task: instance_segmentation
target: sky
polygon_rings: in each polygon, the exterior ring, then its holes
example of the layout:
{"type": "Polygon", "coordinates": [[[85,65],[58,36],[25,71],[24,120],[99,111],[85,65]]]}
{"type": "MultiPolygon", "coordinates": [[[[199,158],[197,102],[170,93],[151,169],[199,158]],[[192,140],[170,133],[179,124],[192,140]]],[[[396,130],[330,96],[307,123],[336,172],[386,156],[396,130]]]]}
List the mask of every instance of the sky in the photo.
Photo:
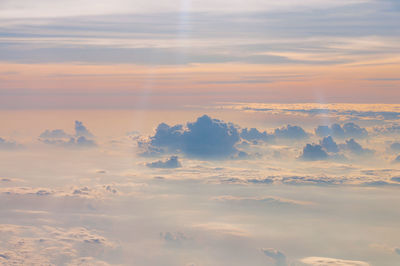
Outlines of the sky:
{"type": "Polygon", "coordinates": [[[279,1],[243,0],[194,1],[80,0],[61,1],[39,0],[0,0],[0,202],[0,265],[93,265],[240,266],[244,265],[283,266],[397,266],[400,262],[400,209],[396,206],[400,199],[400,6],[397,0],[283,0],[279,1]]]}
{"type": "Polygon", "coordinates": [[[0,80],[1,106],[6,109],[77,108],[169,108],[179,106],[183,103],[198,104],[208,104],[218,101],[283,102],[300,102],[397,103],[399,80],[399,1],[383,0],[328,1],[324,0],[290,1],[224,1],[126,1],[52,1],[2,0],[0,12],[1,29],[0,80]]]}

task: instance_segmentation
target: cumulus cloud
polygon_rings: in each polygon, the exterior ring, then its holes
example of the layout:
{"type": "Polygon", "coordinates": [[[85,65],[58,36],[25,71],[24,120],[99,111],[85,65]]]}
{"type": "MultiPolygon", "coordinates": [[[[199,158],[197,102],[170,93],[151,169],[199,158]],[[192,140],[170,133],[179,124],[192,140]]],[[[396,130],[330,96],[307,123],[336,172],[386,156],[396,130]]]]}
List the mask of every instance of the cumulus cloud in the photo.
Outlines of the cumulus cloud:
{"type": "Polygon", "coordinates": [[[240,136],[241,138],[249,141],[259,141],[257,140],[265,141],[269,141],[273,139],[274,137],[274,136],[267,133],[266,131],[262,132],[255,128],[250,128],[252,129],[243,128],[240,134],[240,136]]]}
{"type": "Polygon", "coordinates": [[[203,115],[194,122],[188,122],[185,127],[181,125],[170,126],[164,123],[161,124],[157,127],[155,135],[151,137],[147,143],[139,143],[139,146],[145,147],[151,151],[162,152],[164,148],[168,152],[181,152],[190,157],[207,159],[214,158],[226,158],[239,152],[235,146],[240,141],[240,136],[236,126],[231,123],[226,123],[217,119],[213,119],[206,115],[203,115]]]}
{"type": "Polygon", "coordinates": [[[179,161],[178,156],[171,156],[170,158],[164,161],[160,160],[155,162],[149,163],[146,164],[147,167],[152,168],[177,168],[181,167],[181,163],[179,161]]]}
{"type": "Polygon", "coordinates": [[[97,146],[96,142],[90,138],[94,137],[87,129],[83,124],[83,123],[79,121],[75,121],[75,136],[66,133],[61,129],[50,130],[46,130],[39,135],[39,140],[47,144],[60,146],[67,147],[93,147],[97,146]]]}
{"type": "Polygon", "coordinates": [[[365,262],[361,261],[345,260],[333,258],[317,257],[308,257],[300,260],[302,263],[308,266],[322,266],[327,265],[346,266],[369,266],[369,264],[365,262]]]}
{"type": "Polygon", "coordinates": [[[327,136],[329,137],[325,137],[320,141],[320,145],[328,152],[332,152],[335,153],[339,152],[339,148],[338,146],[331,136],[327,136]]]}
{"type": "Polygon", "coordinates": [[[300,158],[304,160],[311,161],[324,160],[328,158],[328,155],[321,145],[315,144],[308,144],[303,148],[303,152],[300,158]]]}
{"type": "Polygon", "coordinates": [[[3,138],[0,137],[0,149],[6,149],[4,150],[14,149],[20,146],[14,141],[8,140],[7,140],[3,138]]]}
{"type": "Polygon", "coordinates": [[[93,136],[87,129],[83,124],[81,121],[75,121],[75,135],[78,137],[82,136],[85,137],[93,137],[93,136]]]}
{"type": "Polygon", "coordinates": [[[363,148],[360,144],[353,139],[349,139],[351,140],[346,140],[345,147],[346,149],[355,154],[360,155],[370,155],[374,153],[374,151],[372,150],[363,148]]]}
{"type": "Polygon", "coordinates": [[[299,140],[304,139],[308,137],[308,135],[301,127],[297,126],[286,125],[288,126],[280,128],[275,129],[274,134],[275,137],[285,139],[294,139],[299,140]]]}
{"type": "Polygon", "coordinates": [[[359,138],[366,137],[368,134],[367,130],[354,123],[350,122],[352,123],[347,123],[342,126],[338,124],[333,124],[330,126],[318,126],[315,130],[316,135],[321,137],[334,136],[332,137],[343,138],[359,138]]]}
{"type": "Polygon", "coordinates": [[[54,130],[46,130],[42,133],[41,133],[39,137],[41,138],[48,139],[48,138],[50,139],[65,138],[69,138],[70,136],[61,129],[56,129],[54,130]]]}
{"type": "Polygon", "coordinates": [[[278,266],[287,266],[286,257],[283,253],[277,250],[270,248],[263,248],[262,250],[265,255],[271,258],[275,261],[275,265],[278,266]]]}
{"type": "Polygon", "coordinates": [[[395,142],[390,145],[390,149],[393,151],[398,152],[400,151],[400,143],[396,142],[395,142]]]}

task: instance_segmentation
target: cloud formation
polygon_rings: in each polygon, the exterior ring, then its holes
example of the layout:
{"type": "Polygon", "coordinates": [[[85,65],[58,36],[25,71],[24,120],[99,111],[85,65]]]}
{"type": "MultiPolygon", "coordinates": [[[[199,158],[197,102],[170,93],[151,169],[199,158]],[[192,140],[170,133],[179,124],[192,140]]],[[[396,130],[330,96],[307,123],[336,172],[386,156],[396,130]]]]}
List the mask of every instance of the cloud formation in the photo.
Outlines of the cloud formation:
{"type": "MultiPolygon", "coordinates": [[[[157,128],[154,136],[150,137],[150,141],[148,143],[147,148],[162,152],[160,149],[165,149],[169,152],[181,152],[187,156],[204,159],[226,158],[239,152],[235,146],[240,141],[240,136],[236,126],[231,123],[226,123],[217,119],[213,119],[206,115],[203,115],[194,122],[188,122],[185,127],[181,125],[170,126],[164,123],[160,124],[157,128]]],[[[140,145],[145,146],[146,143],[139,143],[140,145]]]]}
{"type": "Polygon", "coordinates": [[[270,248],[266,248],[262,249],[263,253],[267,256],[271,258],[275,261],[275,266],[287,266],[286,257],[283,253],[277,250],[270,248]]]}
{"type": "Polygon", "coordinates": [[[275,129],[274,134],[275,137],[278,138],[286,139],[299,140],[304,139],[308,137],[308,135],[301,127],[297,126],[286,125],[288,126],[280,128],[275,129]]]}
{"type": "Polygon", "coordinates": [[[93,137],[93,136],[87,129],[83,124],[81,121],[75,121],[75,135],[78,137],[82,137],[80,136],[87,137],[93,137]]]}
{"type": "Polygon", "coordinates": [[[250,141],[259,141],[257,140],[266,141],[270,141],[274,139],[274,136],[267,133],[266,131],[262,132],[255,128],[252,128],[250,129],[245,128],[241,130],[240,137],[243,139],[250,141]]]}
{"type": "Polygon", "coordinates": [[[306,144],[306,145],[303,149],[303,151],[300,157],[300,158],[304,160],[311,161],[324,160],[328,158],[328,155],[321,145],[315,144],[306,144]]]}
{"type": "Polygon", "coordinates": [[[8,150],[10,149],[14,149],[18,147],[19,146],[15,141],[7,140],[3,138],[0,137],[0,149],[8,150]]]}
{"type": "Polygon", "coordinates": [[[367,136],[368,134],[367,130],[354,123],[350,122],[352,123],[347,123],[342,126],[339,124],[333,124],[330,126],[318,126],[315,130],[315,134],[318,136],[323,137],[332,136],[338,138],[362,138],[367,136]]]}
{"type": "Polygon", "coordinates": [[[328,152],[332,152],[335,153],[339,152],[339,148],[338,146],[331,136],[327,136],[329,137],[325,137],[320,141],[320,145],[328,152]]]}
{"type": "Polygon", "coordinates": [[[351,152],[357,155],[370,155],[374,153],[374,151],[369,149],[364,148],[357,142],[353,139],[349,139],[351,140],[346,140],[345,148],[351,152]]]}
{"type": "Polygon", "coordinates": [[[178,158],[178,156],[171,156],[170,158],[164,161],[160,160],[151,163],[147,163],[146,166],[150,168],[177,168],[181,167],[181,164],[178,158]]]}
{"type": "Polygon", "coordinates": [[[46,130],[39,135],[39,140],[47,144],[65,147],[86,148],[93,147],[97,146],[96,142],[92,139],[93,135],[89,132],[82,122],[78,121],[75,121],[75,135],[71,135],[66,133],[61,129],[50,130],[46,130]]]}

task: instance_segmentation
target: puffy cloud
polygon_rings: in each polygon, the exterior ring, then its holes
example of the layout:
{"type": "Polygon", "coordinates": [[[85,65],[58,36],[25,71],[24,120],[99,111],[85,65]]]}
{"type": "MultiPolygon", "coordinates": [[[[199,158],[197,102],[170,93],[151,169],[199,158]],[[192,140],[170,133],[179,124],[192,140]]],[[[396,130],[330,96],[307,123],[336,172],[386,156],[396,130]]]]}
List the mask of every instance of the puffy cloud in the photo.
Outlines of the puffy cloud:
{"type": "Polygon", "coordinates": [[[266,131],[262,132],[261,132],[255,128],[250,128],[252,129],[243,128],[240,134],[241,138],[250,141],[258,141],[256,140],[268,141],[272,140],[274,137],[274,136],[267,133],[266,131]]]}
{"type": "Polygon", "coordinates": [[[14,141],[7,140],[0,137],[0,149],[6,149],[6,150],[10,149],[14,149],[18,147],[19,145],[14,141]]]}
{"type": "Polygon", "coordinates": [[[149,143],[139,143],[139,146],[145,147],[151,150],[161,152],[160,148],[165,149],[169,152],[181,152],[190,157],[203,158],[203,159],[218,158],[226,158],[238,152],[235,146],[239,141],[240,139],[239,133],[236,127],[231,123],[226,123],[220,120],[213,119],[206,115],[203,115],[194,122],[188,122],[185,127],[181,125],[170,126],[164,123],[161,124],[157,127],[155,135],[151,137],[149,143]]]}
{"type": "Polygon", "coordinates": [[[339,138],[360,138],[365,137],[369,134],[365,128],[362,128],[356,124],[351,122],[352,123],[347,123],[342,126],[338,124],[333,124],[330,126],[318,126],[315,130],[316,135],[323,137],[331,136],[339,138]]]}
{"type": "Polygon", "coordinates": [[[53,139],[54,138],[69,138],[70,136],[61,129],[57,129],[53,130],[46,130],[42,133],[41,133],[39,137],[41,138],[45,138],[45,139],[49,138],[53,139]]]}
{"type": "Polygon", "coordinates": [[[396,151],[396,152],[400,151],[400,143],[396,142],[394,144],[393,142],[390,146],[390,148],[392,151],[396,151]]]}
{"type": "Polygon", "coordinates": [[[286,257],[283,253],[277,250],[270,248],[265,248],[261,250],[263,251],[263,253],[267,256],[271,258],[275,261],[275,265],[278,266],[287,266],[286,257]]]}
{"type": "Polygon", "coordinates": [[[400,124],[396,123],[392,123],[394,124],[390,124],[382,126],[378,126],[374,127],[374,131],[379,134],[385,134],[389,135],[394,134],[398,134],[400,131],[400,124]]]}
{"type": "Polygon", "coordinates": [[[313,161],[320,160],[324,160],[328,158],[328,155],[325,150],[324,151],[321,145],[313,144],[308,144],[303,148],[303,152],[300,158],[304,160],[313,161]]]}
{"type": "Polygon", "coordinates": [[[361,128],[361,127],[354,123],[348,123],[344,124],[343,128],[345,132],[346,137],[350,137],[357,138],[366,137],[368,134],[367,130],[365,128],[361,128]]]}
{"type": "Polygon", "coordinates": [[[372,150],[363,148],[362,146],[353,139],[349,139],[351,140],[346,140],[345,148],[355,154],[360,155],[369,155],[374,153],[374,151],[372,150]]]}
{"type": "Polygon", "coordinates": [[[329,137],[325,137],[320,141],[320,145],[327,151],[330,152],[337,153],[339,150],[338,146],[331,136],[327,136],[329,137]]]}
{"type": "Polygon", "coordinates": [[[301,127],[297,126],[286,125],[288,126],[280,128],[275,129],[274,133],[275,137],[279,138],[288,139],[298,139],[298,140],[307,138],[309,136],[308,135],[301,127]]]}
{"type": "Polygon", "coordinates": [[[79,121],[75,121],[75,135],[79,137],[80,136],[89,137],[93,137],[93,136],[87,129],[83,124],[83,123],[79,121]]]}
{"type": "Polygon", "coordinates": [[[329,127],[330,126],[318,126],[315,130],[316,135],[320,136],[321,137],[325,137],[331,135],[336,136],[334,137],[339,137],[343,138],[345,135],[345,133],[342,127],[338,124],[334,124],[329,127]]]}
{"type": "Polygon", "coordinates": [[[154,168],[177,168],[181,167],[181,164],[178,159],[178,156],[171,156],[170,158],[164,161],[160,160],[155,162],[149,163],[146,164],[147,167],[154,168]]]}
{"type": "Polygon", "coordinates": [[[334,258],[316,257],[308,257],[300,260],[302,263],[308,266],[322,266],[327,265],[346,266],[369,266],[369,264],[365,262],[360,261],[346,260],[338,259],[334,258]]]}
{"type": "Polygon", "coordinates": [[[66,133],[61,129],[50,130],[46,130],[39,135],[39,140],[47,144],[60,146],[67,147],[93,147],[97,146],[96,142],[91,139],[93,136],[87,129],[83,124],[83,123],[79,121],[75,121],[75,136],[70,135],[66,133]]]}

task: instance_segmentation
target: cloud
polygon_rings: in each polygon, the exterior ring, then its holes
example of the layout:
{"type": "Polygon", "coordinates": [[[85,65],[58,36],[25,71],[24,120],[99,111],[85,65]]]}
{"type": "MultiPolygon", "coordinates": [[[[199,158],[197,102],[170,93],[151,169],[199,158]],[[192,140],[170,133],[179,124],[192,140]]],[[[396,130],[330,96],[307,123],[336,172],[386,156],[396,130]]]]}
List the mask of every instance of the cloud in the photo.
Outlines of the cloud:
{"type": "Polygon", "coordinates": [[[396,254],[400,255],[400,248],[395,248],[395,250],[396,254]]]}
{"type": "Polygon", "coordinates": [[[87,129],[83,124],[83,123],[79,121],[75,121],[75,136],[66,133],[61,129],[50,130],[46,130],[39,135],[39,140],[46,144],[59,146],[66,147],[79,148],[83,148],[96,147],[97,145],[95,141],[91,139],[93,136],[87,129]]]}
{"type": "Polygon", "coordinates": [[[69,138],[70,136],[61,129],[57,129],[53,130],[47,130],[40,134],[39,138],[47,138],[45,139],[52,138],[69,138]]]}
{"type": "Polygon", "coordinates": [[[226,158],[237,153],[238,151],[235,146],[239,142],[240,138],[239,133],[235,125],[231,123],[226,123],[217,119],[213,119],[206,115],[203,115],[194,122],[188,122],[185,127],[181,125],[170,126],[164,123],[160,124],[157,128],[154,136],[150,137],[150,141],[146,143],[144,142],[139,143],[139,146],[159,152],[165,149],[169,152],[181,152],[190,157],[206,159],[217,158],[226,158]]]}
{"type": "Polygon", "coordinates": [[[283,253],[277,250],[270,248],[263,248],[262,250],[265,255],[271,258],[275,261],[275,265],[278,266],[287,266],[286,257],[283,253]]]}
{"type": "Polygon", "coordinates": [[[321,266],[326,265],[345,266],[369,266],[369,264],[365,262],[360,261],[346,260],[338,259],[334,258],[316,257],[308,257],[300,260],[302,263],[308,266],[321,266]]]}
{"type": "Polygon", "coordinates": [[[390,148],[392,151],[399,152],[400,150],[400,143],[396,142],[394,144],[393,142],[390,146],[390,148]]]}
{"type": "Polygon", "coordinates": [[[149,163],[146,164],[147,167],[152,168],[177,168],[181,167],[181,164],[178,159],[178,156],[171,156],[170,158],[164,161],[160,160],[155,162],[149,163]]]}
{"type": "Polygon", "coordinates": [[[0,241],[1,247],[0,262],[6,265],[101,265],[110,265],[97,259],[91,259],[83,263],[87,257],[102,257],[106,254],[115,251],[118,245],[104,237],[94,230],[89,230],[83,227],[75,227],[63,228],[44,225],[39,227],[2,224],[2,237],[6,237],[7,241],[0,241]],[[7,235],[4,235],[5,231],[7,235]]]}
{"type": "Polygon", "coordinates": [[[81,136],[86,137],[93,137],[93,136],[87,129],[83,124],[83,123],[79,121],[75,121],[75,135],[79,137],[81,136]]]}
{"type": "Polygon", "coordinates": [[[276,197],[272,196],[262,197],[244,197],[228,195],[224,195],[215,197],[211,198],[220,202],[233,202],[236,207],[239,203],[243,204],[247,204],[251,206],[254,206],[255,204],[259,204],[263,206],[271,205],[272,206],[280,206],[278,207],[287,206],[293,206],[308,205],[311,203],[309,202],[300,201],[289,199],[276,197]]]}
{"type": "Polygon", "coordinates": [[[368,133],[366,129],[361,127],[354,123],[347,123],[342,126],[338,124],[333,124],[330,126],[318,126],[315,130],[316,135],[322,137],[324,137],[331,136],[339,138],[361,138],[365,137],[369,134],[368,133]]]}
{"type": "Polygon", "coordinates": [[[391,180],[395,182],[400,182],[400,177],[392,177],[391,180]]]}
{"type": "Polygon", "coordinates": [[[328,152],[332,152],[335,153],[339,152],[339,148],[338,146],[331,136],[327,136],[329,137],[325,137],[320,141],[320,145],[328,152]]]}
{"type": "Polygon", "coordinates": [[[160,235],[161,238],[165,241],[170,244],[178,245],[182,243],[182,242],[191,239],[183,233],[181,232],[164,232],[166,233],[161,232],[160,235]]]}
{"type": "Polygon", "coordinates": [[[321,145],[315,144],[308,144],[303,148],[303,152],[300,158],[304,160],[311,161],[323,160],[328,159],[328,155],[321,145]]]}
{"type": "Polygon", "coordinates": [[[273,139],[274,137],[274,136],[267,133],[266,131],[262,132],[261,132],[255,128],[250,128],[252,129],[243,128],[240,134],[240,136],[241,138],[249,141],[255,141],[259,140],[264,141],[269,141],[273,139]]]}
{"type": "Polygon", "coordinates": [[[0,137],[0,149],[2,149],[6,150],[18,148],[21,145],[19,145],[14,141],[7,140],[3,138],[0,137]]]}
{"type": "Polygon", "coordinates": [[[393,163],[400,163],[400,155],[398,155],[393,161],[393,163]]]}
{"type": "Polygon", "coordinates": [[[362,146],[353,139],[349,139],[351,140],[346,140],[345,147],[346,149],[355,154],[360,155],[370,155],[374,153],[374,151],[372,150],[363,148],[362,146]]]}
{"type": "Polygon", "coordinates": [[[296,140],[304,139],[308,137],[308,135],[301,127],[297,126],[286,125],[288,126],[280,128],[275,129],[274,133],[275,137],[285,139],[298,139],[296,140]]]}

